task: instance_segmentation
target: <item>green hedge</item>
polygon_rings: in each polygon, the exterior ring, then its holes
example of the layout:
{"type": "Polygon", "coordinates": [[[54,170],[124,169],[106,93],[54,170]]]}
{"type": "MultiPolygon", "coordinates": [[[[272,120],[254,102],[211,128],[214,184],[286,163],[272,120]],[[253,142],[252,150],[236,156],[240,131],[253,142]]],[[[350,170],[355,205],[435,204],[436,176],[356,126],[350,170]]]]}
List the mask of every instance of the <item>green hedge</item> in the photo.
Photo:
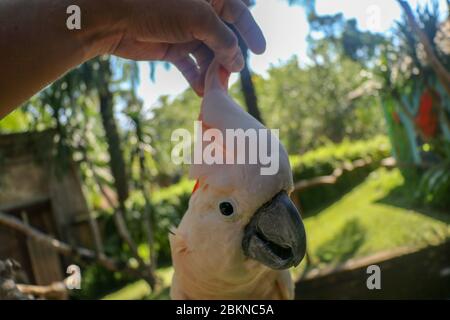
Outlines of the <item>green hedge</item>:
{"type": "Polygon", "coordinates": [[[334,185],[326,185],[318,186],[300,192],[296,192],[292,195],[301,208],[304,214],[308,215],[314,213],[314,211],[327,205],[341,196],[359,183],[373,170],[379,166],[381,160],[390,156],[390,145],[387,136],[378,136],[369,140],[351,141],[345,141],[339,144],[332,144],[324,146],[301,155],[294,155],[290,156],[291,165],[295,182],[320,176],[329,175],[337,168],[343,167],[345,163],[349,163],[359,159],[371,158],[373,162],[368,167],[358,168],[349,172],[346,170],[334,185]]]}
{"type": "Polygon", "coordinates": [[[376,162],[390,155],[390,145],[387,136],[377,136],[369,140],[351,141],[347,140],[339,144],[330,144],[308,152],[302,155],[290,155],[290,161],[294,177],[294,181],[313,178],[319,176],[328,175],[332,173],[335,168],[342,167],[345,162],[351,162],[355,160],[370,157],[376,162]]]}

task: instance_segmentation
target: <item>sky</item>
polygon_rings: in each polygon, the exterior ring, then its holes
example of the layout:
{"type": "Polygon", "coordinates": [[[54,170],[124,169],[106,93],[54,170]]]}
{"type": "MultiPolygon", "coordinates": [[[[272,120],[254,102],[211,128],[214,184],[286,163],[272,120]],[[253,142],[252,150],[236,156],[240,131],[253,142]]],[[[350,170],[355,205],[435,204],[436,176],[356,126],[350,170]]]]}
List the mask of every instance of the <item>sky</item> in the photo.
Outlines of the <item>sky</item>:
{"type": "MultiPolygon", "coordinates": [[[[295,55],[300,63],[306,60],[306,37],[308,33],[308,23],[303,9],[299,6],[287,6],[287,0],[257,0],[255,5],[251,10],[253,15],[260,26],[266,38],[267,44],[266,52],[262,55],[251,55],[249,63],[253,72],[265,76],[267,71],[272,65],[276,66],[284,63],[295,55]]],[[[345,18],[356,18],[360,29],[378,32],[386,32],[401,15],[401,9],[395,0],[316,0],[316,11],[320,14],[334,14],[342,12],[345,18]]],[[[150,78],[149,66],[147,62],[140,62],[140,83],[137,94],[144,100],[144,107],[148,110],[157,104],[158,98],[162,95],[168,95],[173,98],[188,88],[188,84],[176,68],[172,67],[167,70],[160,64],[157,68],[154,83],[150,78]]],[[[431,0],[408,0],[413,9],[419,4],[423,5],[431,0]]],[[[232,83],[238,79],[238,74],[233,74],[229,82],[232,83]]],[[[440,8],[445,8],[445,0],[439,0],[440,8]]]]}

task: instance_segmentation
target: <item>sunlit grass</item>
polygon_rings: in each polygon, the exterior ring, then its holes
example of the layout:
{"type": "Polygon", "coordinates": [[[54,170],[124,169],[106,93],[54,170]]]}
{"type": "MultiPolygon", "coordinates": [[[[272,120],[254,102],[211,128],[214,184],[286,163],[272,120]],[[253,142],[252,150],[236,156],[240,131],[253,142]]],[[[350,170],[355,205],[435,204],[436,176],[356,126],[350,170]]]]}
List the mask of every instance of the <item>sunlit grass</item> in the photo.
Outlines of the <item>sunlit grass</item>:
{"type": "Polygon", "coordinates": [[[169,299],[169,294],[168,289],[169,289],[173,273],[173,267],[165,267],[157,270],[157,277],[161,280],[161,284],[157,292],[153,292],[148,284],[145,280],[139,280],[128,285],[119,290],[112,293],[102,298],[104,300],[131,300],[154,299],[169,299]]]}
{"type": "Polygon", "coordinates": [[[106,296],[101,299],[105,300],[139,300],[150,294],[151,290],[148,284],[145,280],[140,280],[126,286],[121,289],[106,296]]]}
{"type": "MultiPolygon", "coordinates": [[[[416,209],[412,199],[411,191],[403,186],[403,178],[397,169],[390,171],[383,169],[378,169],[370,174],[366,180],[332,205],[313,216],[305,219],[305,223],[308,239],[308,248],[313,264],[320,267],[341,262],[349,258],[365,256],[381,251],[399,247],[421,247],[432,244],[438,244],[450,237],[450,213],[436,212],[432,210],[420,211],[416,209]]],[[[294,274],[298,273],[303,266],[294,270],[294,274]]]]}

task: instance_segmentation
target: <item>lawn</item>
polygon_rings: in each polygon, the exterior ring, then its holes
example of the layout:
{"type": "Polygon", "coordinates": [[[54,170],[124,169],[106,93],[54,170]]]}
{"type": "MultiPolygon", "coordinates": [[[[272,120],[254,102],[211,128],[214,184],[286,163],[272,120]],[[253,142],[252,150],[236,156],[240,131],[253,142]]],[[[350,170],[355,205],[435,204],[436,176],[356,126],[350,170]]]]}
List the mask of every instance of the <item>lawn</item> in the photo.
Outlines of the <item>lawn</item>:
{"type": "MultiPolygon", "coordinates": [[[[416,209],[413,197],[414,190],[403,185],[403,178],[397,169],[389,171],[382,168],[371,173],[366,180],[333,204],[314,215],[305,219],[305,223],[308,239],[308,248],[311,259],[315,267],[322,267],[340,263],[350,258],[365,256],[381,251],[399,247],[420,247],[440,243],[450,237],[450,212],[444,213],[429,209],[416,209]]],[[[300,271],[301,267],[294,271],[300,271]]]]}
{"type": "Polygon", "coordinates": [[[158,269],[157,274],[162,283],[162,287],[160,291],[153,293],[152,294],[151,289],[148,284],[145,280],[140,280],[125,286],[121,289],[110,294],[102,298],[104,300],[130,300],[153,299],[169,299],[169,288],[171,281],[173,273],[173,267],[167,267],[158,269]]]}
{"type": "MultiPolygon", "coordinates": [[[[365,256],[381,251],[399,247],[421,247],[441,243],[450,237],[450,213],[439,212],[429,209],[416,209],[412,195],[414,190],[403,185],[404,181],[398,169],[390,170],[380,168],[372,173],[359,185],[333,204],[311,216],[305,218],[305,223],[308,239],[308,250],[314,267],[322,267],[340,263],[350,258],[365,256]]],[[[159,276],[163,279],[164,289],[160,292],[152,294],[147,284],[143,281],[138,281],[104,298],[107,299],[132,299],[155,298],[168,298],[168,288],[172,272],[171,268],[166,268],[158,271],[159,276]]],[[[304,263],[293,271],[296,276],[304,268],[304,263]]]]}

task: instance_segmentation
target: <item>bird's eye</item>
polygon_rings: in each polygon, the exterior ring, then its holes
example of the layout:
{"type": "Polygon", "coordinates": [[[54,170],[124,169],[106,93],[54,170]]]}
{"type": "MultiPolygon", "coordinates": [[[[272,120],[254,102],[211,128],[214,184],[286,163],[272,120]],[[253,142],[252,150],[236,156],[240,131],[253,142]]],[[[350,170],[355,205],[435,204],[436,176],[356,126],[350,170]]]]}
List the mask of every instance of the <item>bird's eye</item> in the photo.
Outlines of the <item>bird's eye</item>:
{"type": "Polygon", "coordinates": [[[234,209],[233,205],[229,202],[221,202],[219,205],[220,212],[225,216],[230,216],[234,213],[234,209]]]}

